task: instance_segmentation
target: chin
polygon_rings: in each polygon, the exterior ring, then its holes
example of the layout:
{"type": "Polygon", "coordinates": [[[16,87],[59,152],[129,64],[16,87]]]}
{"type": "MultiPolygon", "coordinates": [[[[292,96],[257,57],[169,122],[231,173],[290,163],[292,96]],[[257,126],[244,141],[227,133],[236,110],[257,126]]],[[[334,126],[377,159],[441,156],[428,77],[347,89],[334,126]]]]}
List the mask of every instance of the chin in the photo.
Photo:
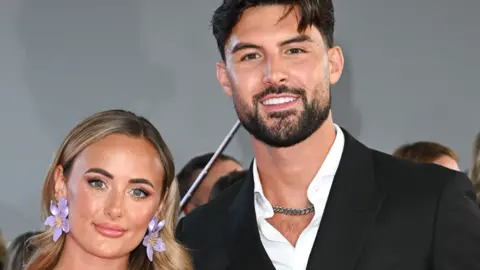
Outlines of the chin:
{"type": "Polygon", "coordinates": [[[127,245],[120,243],[115,244],[113,243],[110,244],[104,243],[100,245],[92,245],[87,248],[86,247],[87,251],[88,252],[95,256],[100,258],[111,259],[118,258],[126,256],[128,256],[130,253],[134,248],[130,249],[127,245]]]}
{"type": "Polygon", "coordinates": [[[83,248],[87,252],[97,257],[106,259],[110,259],[128,256],[131,251],[138,245],[138,243],[132,244],[132,239],[128,237],[113,238],[109,238],[101,236],[88,237],[86,236],[79,239],[79,243],[83,248]]]}

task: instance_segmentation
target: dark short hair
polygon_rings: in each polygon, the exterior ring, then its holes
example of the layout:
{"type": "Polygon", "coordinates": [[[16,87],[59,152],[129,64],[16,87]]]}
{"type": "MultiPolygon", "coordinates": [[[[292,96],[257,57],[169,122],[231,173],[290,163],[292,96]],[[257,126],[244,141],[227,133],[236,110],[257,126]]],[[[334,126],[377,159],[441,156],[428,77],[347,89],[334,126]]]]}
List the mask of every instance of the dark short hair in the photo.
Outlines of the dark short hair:
{"type": "Polygon", "coordinates": [[[334,16],[334,9],[332,0],[224,0],[222,5],[216,9],[212,18],[211,23],[214,37],[215,37],[219,51],[223,60],[225,60],[225,45],[233,29],[239,21],[244,11],[251,7],[270,5],[284,5],[289,6],[281,20],[298,7],[300,12],[299,19],[298,32],[303,32],[308,26],[315,26],[320,32],[329,48],[333,46],[333,37],[335,21],[334,16]]]}
{"type": "MultiPolygon", "coordinates": [[[[180,197],[186,196],[185,195],[195,179],[193,179],[193,175],[199,170],[204,169],[215,153],[212,152],[197,156],[191,159],[181,170],[177,175],[177,180],[179,185],[180,197]]],[[[220,161],[232,161],[240,164],[236,159],[230,156],[223,154],[219,154],[215,162],[220,161]]]]}
{"type": "Polygon", "coordinates": [[[6,245],[0,230],[0,269],[4,269],[4,265],[6,261],[6,260],[7,253],[5,244],[6,245]]]}
{"type": "Polygon", "coordinates": [[[393,155],[399,157],[407,159],[416,162],[421,162],[430,163],[444,156],[450,157],[456,161],[458,160],[457,154],[451,149],[441,144],[435,142],[427,141],[420,141],[410,144],[406,144],[400,147],[394,151],[393,155]]]}
{"type": "Polygon", "coordinates": [[[218,196],[222,191],[228,188],[237,182],[241,180],[246,176],[247,172],[246,170],[241,170],[243,171],[234,171],[224,176],[219,178],[219,179],[212,187],[209,200],[211,200],[218,196]]]}
{"type": "Polygon", "coordinates": [[[32,257],[37,248],[33,244],[29,242],[29,239],[41,233],[37,231],[35,232],[27,232],[20,235],[15,238],[11,243],[8,249],[8,254],[9,254],[7,262],[6,269],[17,270],[25,269],[24,268],[32,257]]]}

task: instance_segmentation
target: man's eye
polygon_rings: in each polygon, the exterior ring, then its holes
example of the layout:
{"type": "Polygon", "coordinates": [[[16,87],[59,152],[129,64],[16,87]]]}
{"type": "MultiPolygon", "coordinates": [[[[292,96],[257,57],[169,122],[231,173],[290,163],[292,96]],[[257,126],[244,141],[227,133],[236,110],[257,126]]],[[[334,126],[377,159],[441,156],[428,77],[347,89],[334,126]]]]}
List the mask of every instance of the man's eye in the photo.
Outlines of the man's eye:
{"type": "Polygon", "coordinates": [[[295,54],[304,53],[305,51],[305,50],[298,48],[292,48],[286,51],[288,52],[285,53],[290,54],[295,54]]]}
{"type": "Polygon", "coordinates": [[[244,55],[241,59],[241,61],[245,61],[257,59],[261,56],[257,53],[250,53],[246,55],[244,55]]]}

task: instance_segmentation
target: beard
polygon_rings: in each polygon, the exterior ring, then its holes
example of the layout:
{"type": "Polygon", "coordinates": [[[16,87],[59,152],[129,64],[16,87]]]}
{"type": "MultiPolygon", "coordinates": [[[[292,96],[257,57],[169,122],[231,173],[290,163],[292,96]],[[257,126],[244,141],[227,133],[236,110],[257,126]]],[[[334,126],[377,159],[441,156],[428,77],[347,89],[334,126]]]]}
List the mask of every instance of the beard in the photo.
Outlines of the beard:
{"type": "Polygon", "coordinates": [[[298,88],[289,88],[286,86],[270,87],[253,97],[253,108],[250,108],[247,103],[234,93],[238,92],[233,89],[233,99],[235,108],[240,121],[245,129],[258,140],[272,147],[282,148],[292,146],[301,142],[311,136],[314,132],[320,128],[328,117],[331,107],[331,96],[329,92],[327,102],[321,100],[318,94],[320,90],[316,90],[314,96],[310,102],[308,102],[305,90],[298,88]],[[303,104],[303,111],[289,110],[274,112],[267,114],[265,119],[260,115],[259,106],[261,106],[260,100],[269,94],[291,94],[298,95],[303,104]],[[275,122],[269,125],[266,120],[272,120],[275,122]]]}

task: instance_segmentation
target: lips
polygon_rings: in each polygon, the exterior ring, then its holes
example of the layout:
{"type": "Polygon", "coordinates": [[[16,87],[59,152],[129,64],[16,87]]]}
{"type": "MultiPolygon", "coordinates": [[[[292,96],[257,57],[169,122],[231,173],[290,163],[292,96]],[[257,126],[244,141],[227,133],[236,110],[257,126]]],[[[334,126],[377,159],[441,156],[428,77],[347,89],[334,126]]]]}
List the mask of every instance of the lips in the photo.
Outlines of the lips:
{"type": "Polygon", "coordinates": [[[293,102],[298,98],[290,97],[272,97],[274,98],[270,98],[263,101],[262,104],[265,105],[269,106],[274,105],[279,105],[287,103],[293,102]]]}
{"type": "Polygon", "coordinates": [[[266,96],[259,100],[262,105],[263,110],[268,113],[278,112],[279,111],[290,110],[296,107],[300,97],[298,95],[286,94],[270,94],[266,96]]]}
{"type": "Polygon", "coordinates": [[[94,226],[97,232],[106,237],[111,238],[117,238],[123,236],[127,230],[120,226],[111,224],[94,224],[94,226]]]}
{"type": "Polygon", "coordinates": [[[273,100],[277,99],[289,100],[291,101],[296,99],[300,96],[297,95],[289,94],[269,94],[259,100],[259,102],[265,105],[264,103],[273,100]]]}

